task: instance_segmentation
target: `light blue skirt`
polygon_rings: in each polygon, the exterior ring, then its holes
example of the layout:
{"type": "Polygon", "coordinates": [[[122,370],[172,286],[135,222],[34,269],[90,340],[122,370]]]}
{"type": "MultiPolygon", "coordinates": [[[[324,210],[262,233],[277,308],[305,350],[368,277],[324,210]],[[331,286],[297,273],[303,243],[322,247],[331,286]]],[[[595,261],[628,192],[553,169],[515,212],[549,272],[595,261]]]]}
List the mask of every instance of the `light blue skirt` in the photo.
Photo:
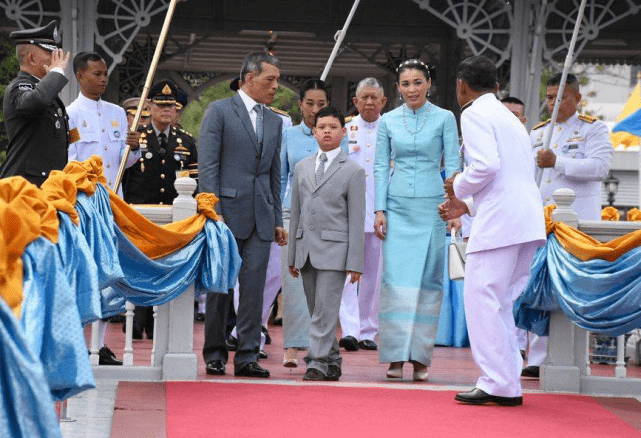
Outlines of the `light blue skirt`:
{"type": "Polygon", "coordinates": [[[379,309],[379,358],[382,363],[412,360],[430,366],[437,330],[443,294],[444,253],[446,225],[438,215],[437,206],[443,201],[442,197],[419,198],[387,197],[387,234],[383,246],[383,271],[380,290],[379,309]]]}

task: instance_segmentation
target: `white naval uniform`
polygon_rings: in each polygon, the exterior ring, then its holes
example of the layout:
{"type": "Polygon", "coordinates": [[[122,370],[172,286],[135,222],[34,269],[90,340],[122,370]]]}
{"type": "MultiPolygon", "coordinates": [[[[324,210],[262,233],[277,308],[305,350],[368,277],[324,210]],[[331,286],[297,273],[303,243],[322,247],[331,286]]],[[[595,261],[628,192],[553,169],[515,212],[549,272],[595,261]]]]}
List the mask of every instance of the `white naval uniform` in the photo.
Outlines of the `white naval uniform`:
{"type": "MultiPolygon", "coordinates": [[[[579,219],[588,220],[601,220],[601,204],[602,182],[608,175],[611,159],[612,147],[607,126],[601,121],[588,117],[580,116],[576,113],[563,123],[558,123],[554,130],[550,144],[550,148],[556,155],[556,163],[553,169],[549,168],[544,169],[541,184],[541,198],[544,205],[554,204],[554,200],[552,196],[555,190],[561,188],[570,188],[575,192],[576,198],[572,206],[578,215],[579,219]]],[[[534,155],[543,147],[546,136],[551,128],[551,124],[547,123],[532,130],[530,137],[534,155]]]]}
{"type": "MultiPolygon", "coordinates": [[[[69,144],[68,155],[69,160],[83,161],[96,154],[102,158],[104,175],[108,185],[112,190],[118,173],[121,160],[124,155],[128,127],[126,115],[124,109],[114,104],[105,101],[101,99],[97,101],[85,97],[81,92],[78,96],[67,108],[70,132],[77,128],[79,139],[69,144]]],[[[125,167],[130,167],[140,159],[140,150],[130,152],[127,162],[125,167]]],[[[118,195],[122,198],[122,184],[118,191],[118,195]]]]}
{"type": "Polygon", "coordinates": [[[344,289],[339,313],[342,336],[352,336],[360,341],[365,340],[373,341],[378,332],[378,309],[379,287],[382,241],[375,236],[374,229],[375,182],[373,169],[378,125],[378,120],[372,123],[366,122],[359,114],[346,124],[348,141],[349,157],[363,168],[366,174],[366,210],[364,227],[365,233],[365,248],[364,271],[359,283],[350,283],[348,278],[344,289]]]}
{"type": "Polygon", "coordinates": [[[522,395],[520,380],[522,361],[516,341],[514,320],[512,310],[514,291],[524,287],[529,277],[529,270],[536,248],[545,243],[545,225],[539,191],[535,182],[532,150],[525,127],[491,92],[480,96],[461,112],[461,127],[466,168],[454,179],[454,192],[459,199],[472,198],[473,205],[470,209],[475,216],[471,228],[467,249],[464,289],[464,301],[467,325],[474,359],[482,373],[475,386],[492,395],[507,397],[517,397],[522,395]]]}
{"type": "MultiPolygon", "coordinates": [[[[601,206],[602,180],[607,177],[611,162],[612,147],[607,126],[602,122],[591,117],[580,116],[576,113],[562,123],[557,123],[550,142],[550,149],[557,155],[555,167],[544,169],[540,190],[543,205],[554,204],[553,191],[560,188],[571,188],[577,197],[571,206],[581,220],[601,220],[601,206]]],[[[544,363],[547,352],[547,337],[540,337],[530,333],[524,338],[525,331],[518,329],[517,334],[521,340],[529,341],[528,366],[540,366],[544,363]]],[[[535,154],[541,149],[551,127],[551,123],[537,125],[530,134],[531,143],[535,154]]]]}

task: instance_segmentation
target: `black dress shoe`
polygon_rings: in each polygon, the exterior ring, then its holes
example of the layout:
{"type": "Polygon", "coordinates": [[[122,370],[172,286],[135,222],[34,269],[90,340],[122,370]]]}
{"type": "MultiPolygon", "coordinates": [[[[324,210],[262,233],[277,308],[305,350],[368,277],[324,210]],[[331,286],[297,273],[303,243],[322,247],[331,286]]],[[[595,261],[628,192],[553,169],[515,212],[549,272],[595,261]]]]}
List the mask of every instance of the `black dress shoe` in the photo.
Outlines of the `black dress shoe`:
{"type": "Polygon", "coordinates": [[[326,380],[326,376],[320,371],[314,368],[308,368],[303,378],[304,381],[322,381],[326,380]]]}
{"type": "Polygon", "coordinates": [[[329,365],[328,370],[327,376],[326,376],[325,380],[330,381],[338,381],[342,374],[342,371],[340,367],[336,365],[329,365]]]}
{"type": "Polygon", "coordinates": [[[510,406],[520,406],[524,403],[522,397],[504,397],[491,395],[478,388],[474,388],[472,391],[459,393],[455,396],[455,400],[464,404],[477,405],[487,405],[510,406]]]}
{"type": "Polygon", "coordinates": [[[226,341],[226,346],[228,351],[237,351],[238,345],[238,339],[230,335],[226,341]]]}
{"type": "Polygon", "coordinates": [[[258,356],[259,360],[264,360],[268,359],[268,355],[264,350],[260,350],[258,356]]]}
{"type": "Polygon", "coordinates": [[[239,369],[236,369],[234,374],[237,376],[251,377],[262,378],[270,378],[270,372],[266,369],[262,368],[257,362],[250,362],[239,369]]]}
{"type": "Polygon", "coordinates": [[[352,336],[347,336],[342,338],[341,338],[339,342],[339,347],[343,348],[347,351],[356,351],[359,349],[359,345],[357,339],[352,336]]]}
{"type": "Polygon", "coordinates": [[[262,326],[261,330],[262,332],[265,336],[265,343],[266,345],[270,345],[272,342],[272,340],[269,334],[267,327],[263,326],[262,326]]]}
{"type": "Polygon", "coordinates": [[[124,323],[125,321],[125,317],[123,314],[119,314],[108,318],[108,321],[111,323],[124,323]]]}
{"type": "Polygon", "coordinates": [[[197,312],[196,314],[195,312],[194,320],[197,322],[204,322],[205,320],[205,314],[203,313],[197,312]]]}
{"type": "Polygon", "coordinates": [[[377,345],[374,341],[370,340],[361,340],[358,345],[360,349],[367,350],[377,350],[377,345]]]}
{"type": "Polygon", "coordinates": [[[99,365],[110,365],[119,366],[123,365],[123,362],[117,358],[113,352],[105,345],[99,351],[99,365]]]}
{"type": "Polygon", "coordinates": [[[275,319],[274,317],[272,324],[276,326],[282,326],[282,318],[276,317],[275,319]]]}
{"type": "Polygon", "coordinates": [[[225,369],[225,365],[222,360],[213,360],[206,363],[206,373],[212,375],[225,375],[226,373],[225,369]]]}
{"type": "Polygon", "coordinates": [[[526,366],[522,371],[521,376],[524,377],[535,378],[539,378],[540,376],[540,367],[538,366],[526,366]]]}

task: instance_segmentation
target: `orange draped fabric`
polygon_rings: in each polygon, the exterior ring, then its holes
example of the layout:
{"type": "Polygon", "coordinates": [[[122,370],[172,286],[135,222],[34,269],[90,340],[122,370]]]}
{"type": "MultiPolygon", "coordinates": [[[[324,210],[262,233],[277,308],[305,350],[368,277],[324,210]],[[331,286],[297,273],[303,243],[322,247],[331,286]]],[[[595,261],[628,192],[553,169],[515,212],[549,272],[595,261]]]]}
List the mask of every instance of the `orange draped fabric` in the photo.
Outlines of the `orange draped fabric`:
{"type": "Polygon", "coordinates": [[[612,206],[607,206],[609,207],[604,208],[601,213],[601,220],[606,221],[618,221],[620,218],[619,210],[612,206]]]}
{"type": "Polygon", "coordinates": [[[586,234],[566,224],[551,221],[551,213],[556,207],[555,205],[545,206],[545,216],[547,233],[554,232],[557,239],[566,250],[581,260],[585,261],[597,258],[606,260],[611,262],[615,260],[623,254],[641,245],[641,230],[632,232],[608,242],[602,243],[586,234]]]}
{"type": "Polygon", "coordinates": [[[627,211],[627,221],[641,221],[641,211],[637,208],[633,208],[627,211]]]}
{"type": "MultiPolygon", "coordinates": [[[[0,233],[0,296],[9,304],[15,315],[19,316],[23,293],[22,287],[23,275],[23,267],[21,257],[27,245],[41,235],[57,244],[59,223],[57,215],[58,210],[68,214],[75,224],[79,224],[79,217],[75,208],[77,192],[82,192],[90,196],[94,194],[98,183],[107,184],[102,169],[102,159],[95,155],[83,162],[73,161],[67,164],[63,171],[52,171],[40,189],[21,177],[11,177],[0,180],[0,218],[2,225],[0,233]]],[[[215,209],[218,199],[214,194],[205,193],[197,195],[198,213],[184,220],[162,226],[152,223],[114,193],[108,189],[115,223],[132,242],[137,247],[150,258],[155,259],[165,256],[187,245],[203,229],[207,218],[217,220],[215,209]]]]}
{"type": "Polygon", "coordinates": [[[42,235],[54,243],[57,243],[59,222],[55,208],[47,202],[43,191],[22,177],[11,177],[0,180],[0,216],[2,225],[0,235],[1,244],[0,251],[0,295],[7,303],[17,318],[20,314],[23,295],[23,266],[21,257],[27,245],[42,235]]]}

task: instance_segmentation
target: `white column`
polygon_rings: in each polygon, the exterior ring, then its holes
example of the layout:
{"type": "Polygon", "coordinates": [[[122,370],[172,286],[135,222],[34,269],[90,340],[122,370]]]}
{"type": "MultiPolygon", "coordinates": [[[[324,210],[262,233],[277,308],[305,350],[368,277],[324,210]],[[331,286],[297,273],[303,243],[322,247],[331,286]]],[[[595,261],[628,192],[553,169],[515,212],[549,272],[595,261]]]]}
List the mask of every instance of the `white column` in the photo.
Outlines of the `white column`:
{"type": "MultiPolygon", "coordinates": [[[[197,375],[197,358],[193,351],[193,333],[194,291],[192,283],[184,293],[170,302],[167,307],[169,313],[168,328],[167,351],[162,360],[163,365],[162,374],[162,380],[194,380],[197,375]]],[[[180,221],[195,214],[197,210],[197,203],[192,196],[197,186],[196,181],[190,178],[181,177],[176,179],[175,186],[179,196],[173,201],[173,222],[180,221]]]]}

